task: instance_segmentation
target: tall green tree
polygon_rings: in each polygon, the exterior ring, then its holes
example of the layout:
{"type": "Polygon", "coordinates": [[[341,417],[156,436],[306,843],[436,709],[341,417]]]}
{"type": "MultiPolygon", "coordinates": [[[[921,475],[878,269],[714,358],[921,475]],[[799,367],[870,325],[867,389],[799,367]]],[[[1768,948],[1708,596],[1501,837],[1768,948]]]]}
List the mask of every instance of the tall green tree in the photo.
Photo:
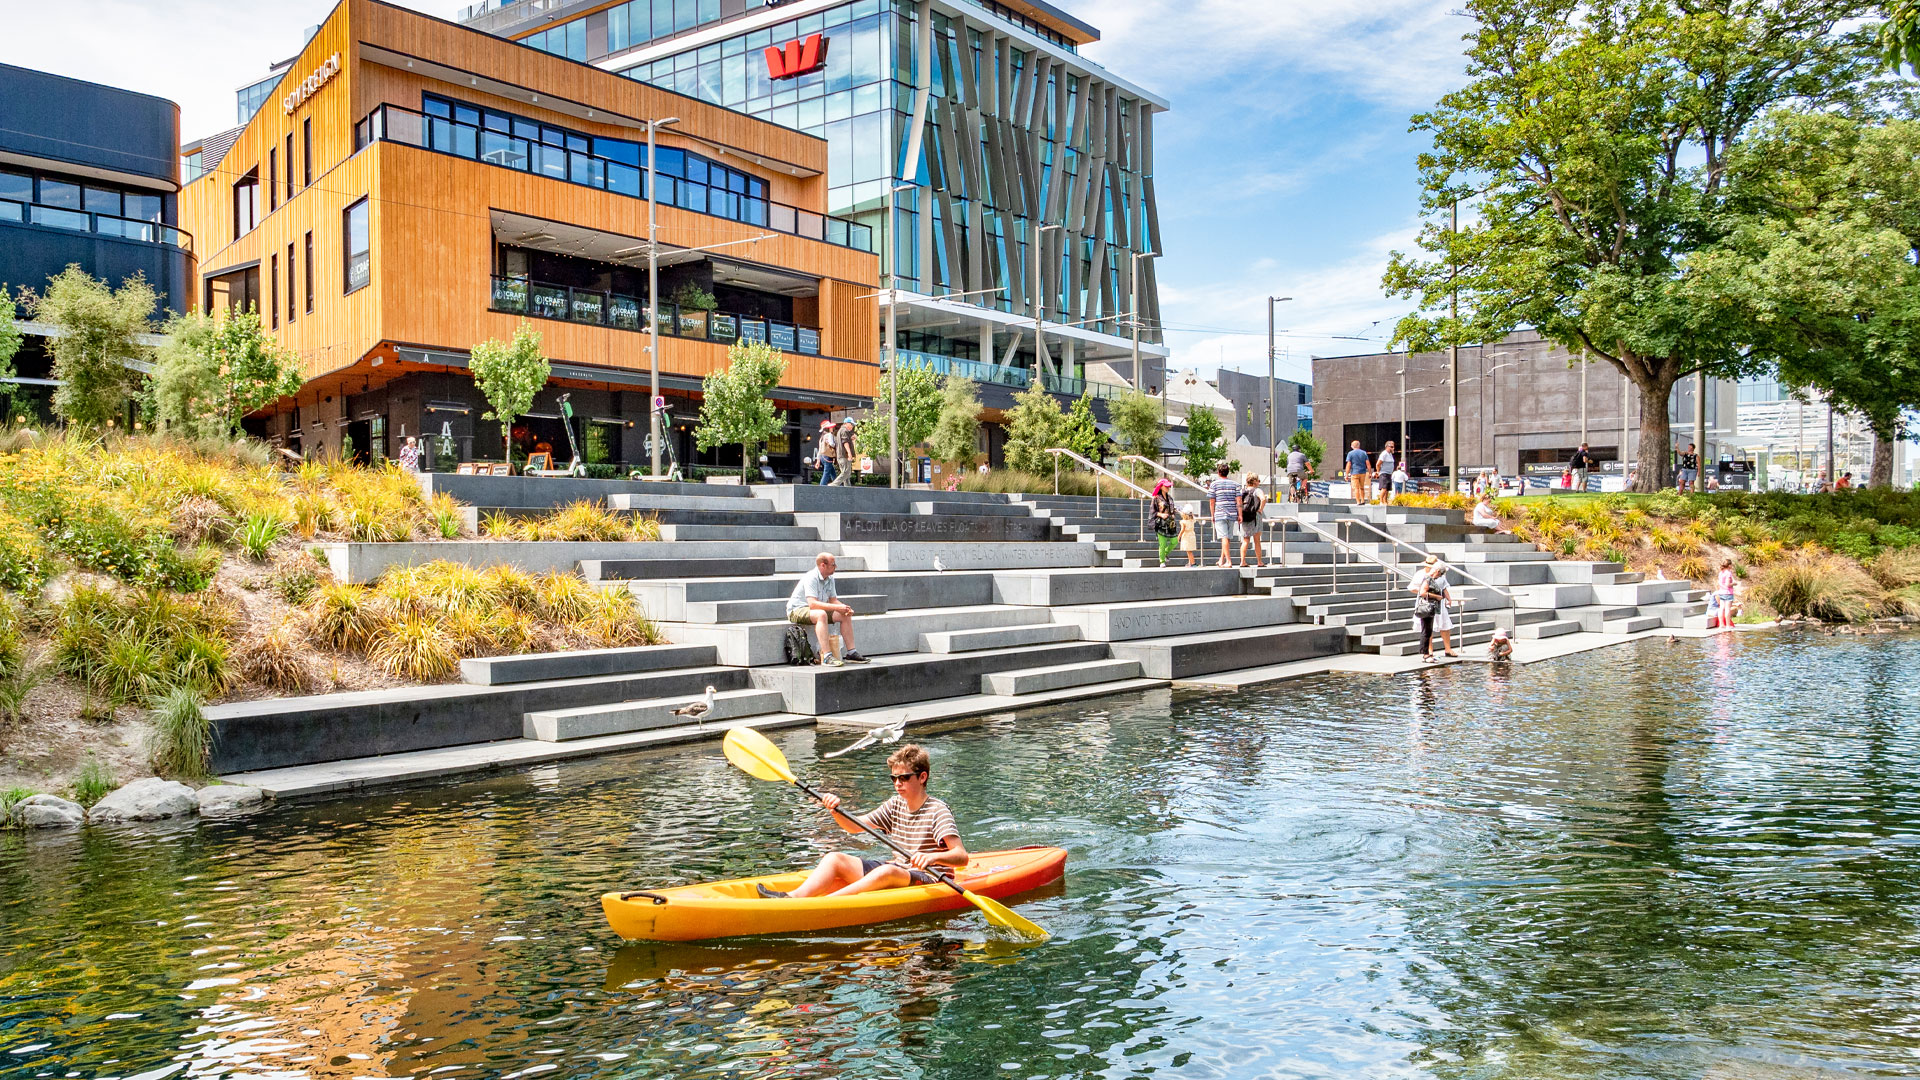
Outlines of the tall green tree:
{"type": "Polygon", "coordinates": [[[299,389],[298,359],[262,331],[258,313],[250,307],[245,311],[228,313],[216,319],[197,312],[169,319],[163,343],[156,352],[150,388],[154,418],[161,429],[197,437],[236,436],[243,416],[299,389]]]}
{"type": "Polygon", "coordinates": [[[1045,452],[1050,448],[1061,446],[1066,417],[1055,398],[1036,382],[1014,397],[1014,408],[1009,412],[1007,425],[1008,433],[1003,452],[1008,468],[1034,474],[1046,474],[1054,469],[1054,457],[1045,452]]]}
{"type": "Polygon", "coordinates": [[[929,366],[913,363],[897,364],[895,373],[882,377],[876,388],[875,404],[868,417],[856,427],[856,447],[862,454],[878,459],[888,458],[892,433],[890,415],[896,392],[899,406],[898,432],[903,453],[925,441],[932,435],[940,414],[941,398],[940,376],[929,366]]]}
{"type": "MultiPolygon", "coordinates": [[[[10,380],[17,376],[14,358],[22,345],[24,337],[17,324],[17,308],[12,296],[0,287],[0,379],[10,380]]],[[[10,381],[0,381],[0,422],[10,421],[16,416],[15,405],[18,384],[10,381]]]]}
{"type": "Polygon", "coordinates": [[[124,414],[127,404],[137,396],[141,375],[129,362],[143,362],[150,351],[138,338],[152,331],[151,319],[157,295],[141,274],[127,278],[117,290],[85,273],[76,263],[51,278],[45,291],[29,298],[29,308],[39,320],[52,324],[59,332],[50,341],[53,377],[60,382],[52,397],[53,411],[69,424],[86,429],[104,428],[124,414]]]}
{"type": "Polygon", "coordinates": [[[1879,40],[1883,59],[1888,69],[1898,72],[1903,66],[1920,75],[1920,0],[1893,0],[1888,9],[1888,20],[1880,27],[1879,40]]]}
{"type": "MultiPolygon", "coordinates": [[[[1161,445],[1166,428],[1163,402],[1159,397],[1130,389],[1109,401],[1109,417],[1115,431],[1115,439],[1123,455],[1140,456],[1156,462],[1160,461],[1161,445]]],[[[1129,476],[1134,478],[1136,463],[1129,462],[1129,476]]]]}
{"type": "Polygon", "coordinates": [[[972,380],[951,373],[942,380],[939,410],[934,429],[929,439],[930,450],[935,459],[948,464],[956,473],[968,470],[977,453],[982,407],[972,380]]]}
{"type": "Polygon", "coordinates": [[[1753,205],[1734,235],[1740,249],[1741,295],[1772,337],[1761,346],[1775,358],[1783,382],[1818,389],[1838,407],[1862,415],[1876,435],[1870,485],[1891,485],[1894,444],[1903,431],[1903,417],[1920,403],[1920,235],[1920,122],[1862,120],[1828,111],[1778,110],[1734,158],[1732,169],[1753,205]]]}
{"type": "Polygon", "coordinates": [[[1425,207],[1433,216],[1419,238],[1425,257],[1395,254],[1384,280],[1389,292],[1417,297],[1420,310],[1400,323],[1394,341],[1416,351],[1496,338],[1527,325],[1576,354],[1585,353],[1622,371],[1637,389],[1642,408],[1636,487],[1648,491],[1670,485],[1673,467],[1667,405],[1675,383],[1699,372],[1729,379],[1767,366],[1754,313],[1735,299],[1740,262],[1730,243],[1740,196],[1729,174],[1729,160],[1769,110],[1787,102],[1820,109],[1860,105],[1875,61],[1861,3],[1838,0],[1464,0],[1465,13],[1478,24],[1468,39],[1468,84],[1413,120],[1434,142],[1420,161],[1425,207]],[[1450,228],[1445,211],[1458,203],[1464,212],[1460,229],[1450,228]]]}
{"type": "Polygon", "coordinates": [[[703,451],[719,446],[737,444],[741,447],[743,482],[757,459],[759,448],[782,429],[782,420],[770,395],[786,371],[786,363],[779,351],[768,343],[741,341],[728,347],[728,366],[703,378],[703,395],[695,431],[696,446],[703,451]]]}
{"type": "Polygon", "coordinates": [[[503,460],[511,460],[513,421],[528,411],[536,395],[551,378],[551,364],[542,356],[540,335],[526,320],[520,320],[509,342],[490,339],[475,345],[471,351],[470,370],[476,386],[492,408],[482,418],[499,420],[503,437],[503,460]]]}
{"type": "Polygon", "coordinates": [[[1060,432],[1061,446],[1091,461],[1098,462],[1102,456],[1107,441],[1105,435],[1099,430],[1089,395],[1084,391],[1067,412],[1065,422],[1060,432]]]}
{"type": "Polygon", "coordinates": [[[1211,408],[1195,404],[1189,410],[1183,448],[1186,472],[1191,476],[1204,480],[1226,456],[1225,432],[1219,417],[1211,408]]]}

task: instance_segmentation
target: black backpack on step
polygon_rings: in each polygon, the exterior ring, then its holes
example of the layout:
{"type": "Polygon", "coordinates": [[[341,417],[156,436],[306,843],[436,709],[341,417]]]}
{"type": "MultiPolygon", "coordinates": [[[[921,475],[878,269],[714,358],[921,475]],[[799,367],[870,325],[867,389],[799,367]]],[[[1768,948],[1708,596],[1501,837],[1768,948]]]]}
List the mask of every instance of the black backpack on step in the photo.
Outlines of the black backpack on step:
{"type": "Polygon", "coordinates": [[[790,665],[804,665],[813,664],[815,657],[812,636],[806,627],[792,624],[787,626],[783,646],[783,652],[786,663],[790,665]]]}

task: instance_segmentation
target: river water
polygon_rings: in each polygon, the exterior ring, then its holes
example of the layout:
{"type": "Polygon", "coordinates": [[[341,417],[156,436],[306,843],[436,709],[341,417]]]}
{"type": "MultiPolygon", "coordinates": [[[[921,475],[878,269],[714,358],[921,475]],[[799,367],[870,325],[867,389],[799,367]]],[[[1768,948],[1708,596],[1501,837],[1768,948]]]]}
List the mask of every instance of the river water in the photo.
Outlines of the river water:
{"type": "MultiPolygon", "coordinates": [[[[1920,1074],[1920,639],[1761,633],[1668,643],[1659,639],[1497,673],[1475,664],[1399,677],[1330,676],[1234,694],[1164,691],[1084,702],[924,734],[935,776],[974,849],[1053,843],[1071,850],[1065,883],[1017,906],[1055,936],[1030,949],[998,942],[972,910],[853,933],[717,945],[624,945],[604,925],[597,894],[799,866],[846,839],[792,790],[733,772],[713,745],[563,765],[342,800],[281,805],[244,819],[0,838],[0,1077],[1090,1077],[1803,1078],[1920,1074]]],[[[891,790],[880,750],[820,762],[845,736],[799,731],[775,736],[801,772],[867,806],[891,790]]]]}

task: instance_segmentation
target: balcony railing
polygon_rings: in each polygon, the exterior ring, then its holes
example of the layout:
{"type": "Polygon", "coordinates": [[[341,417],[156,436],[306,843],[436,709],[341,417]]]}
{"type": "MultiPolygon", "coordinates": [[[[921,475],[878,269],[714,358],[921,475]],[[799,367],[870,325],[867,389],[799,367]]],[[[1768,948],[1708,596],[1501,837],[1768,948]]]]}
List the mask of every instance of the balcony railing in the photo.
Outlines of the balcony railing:
{"type": "Polygon", "coordinates": [[[192,251],[191,235],[172,226],[152,221],[133,219],[40,204],[0,199],[0,222],[24,223],[146,242],[165,244],[192,251]]]}
{"type": "MultiPolygon", "coordinates": [[[[646,168],[388,104],[382,104],[356,125],[355,151],[375,141],[394,142],[641,199],[645,198],[646,168]]],[[[659,203],[864,252],[875,251],[872,227],[711,185],[660,174],[659,203]]]]}
{"type": "MultiPolygon", "coordinates": [[[[1035,375],[1030,369],[988,364],[916,350],[901,349],[896,352],[900,364],[926,367],[940,374],[955,374],[975,382],[1024,389],[1032,384],[1035,375]]],[[[1077,397],[1084,393],[1095,398],[1112,398],[1126,391],[1127,387],[1062,376],[1040,375],[1042,386],[1051,393],[1077,397]]]]}
{"type": "MultiPolygon", "coordinates": [[[[642,299],[621,294],[541,283],[517,278],[492,277],[489,309],[499,312],[640,332],[646,329],[646,305],[642,299]]],[[[820,356],[820,329],[761,317],[682,308],[669,302],[660,307],[658,330],[659,334],[730,345],[737,341],[763,341],[784,352],[820,356]]]]}

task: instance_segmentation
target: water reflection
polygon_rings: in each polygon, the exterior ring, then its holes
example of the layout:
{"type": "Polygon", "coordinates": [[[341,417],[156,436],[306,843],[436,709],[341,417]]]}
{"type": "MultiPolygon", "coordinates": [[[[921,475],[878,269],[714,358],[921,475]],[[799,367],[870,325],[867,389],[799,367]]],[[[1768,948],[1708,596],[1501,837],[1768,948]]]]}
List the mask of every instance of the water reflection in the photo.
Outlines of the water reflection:
{"type": "MultiPolygon", "coordinates": [[[[1056,842],[1071,849],[1068,881],[1020,905],[1055,937],[1035,950],[996,944],[972,911],[855,932],[766,942],[623,944],[606,930],[595,897],[606,889],[669,885],[804,864],[848,840],[789,790],[744,779],[713,753],[668,751],[270,811],[250,819],[0,837],[0,1078],[51,1076],[1079,1077],[1086,1076],[1787,1077],[1912,1074],[1920,1060],[1920,640],[1743,635],[1668,644],[1662,640],[1502,672],[1465,664],[1398,679],[1334,676],[1239,694],[1157,691],[928,732],[936,780],[977,848],[1056,842]]],[[[797,766],[864,806],[889,790],[878,751],[819,762],[811,731],[778,739],[797,766]]]]}

